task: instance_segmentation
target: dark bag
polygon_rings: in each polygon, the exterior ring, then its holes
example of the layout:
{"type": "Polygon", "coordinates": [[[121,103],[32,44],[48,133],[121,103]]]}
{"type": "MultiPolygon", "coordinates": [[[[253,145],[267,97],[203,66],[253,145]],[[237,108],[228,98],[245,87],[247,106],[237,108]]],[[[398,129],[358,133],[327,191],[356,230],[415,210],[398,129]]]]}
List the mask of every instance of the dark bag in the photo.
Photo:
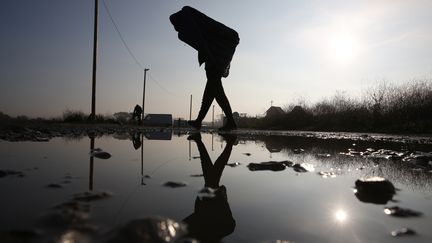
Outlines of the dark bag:
{"type": "Polygon", "coordinates": [[[198,51],[198,59],[200,65],[205,62],[212,66],[216,66],[222,70],[224,70],[224,77],[228,76],[230,63],[234,54],[236,46],[239,44],[239,37],[236,31],[216,21],[195,9],[186,5],[178,12],[171,15],[170,20],[178,34],[178,38],[198,51]]]}

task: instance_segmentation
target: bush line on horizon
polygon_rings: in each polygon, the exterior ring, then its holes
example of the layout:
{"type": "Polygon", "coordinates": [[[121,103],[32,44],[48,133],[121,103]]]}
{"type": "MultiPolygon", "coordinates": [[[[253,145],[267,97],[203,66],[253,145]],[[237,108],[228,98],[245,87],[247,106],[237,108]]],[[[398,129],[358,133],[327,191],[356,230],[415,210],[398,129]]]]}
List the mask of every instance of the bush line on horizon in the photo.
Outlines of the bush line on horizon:
{"type": "MultiPolygon", "coordinates": [[[[288,104],[284,108],[286,114],[270,117],[240,117],[237,124],[242,128],[265,129],[281,129],[304,130],[331,131],[388,132],[410,132],[423,133],[432,132],[432,79],[414,80],[398,85],[381,82],[363,92],[361,98],[354,98],[343,92],[338,92],[330,98],[324,98],[313,104],[303,100],[288,104]]],[[[39,122],[47,121],[51,122],[88,123],[88,115],[82,111],[66,109],[60,118],[45,119],[41,118],[32,119],[25,116],[18,116],[14,118],[0,112],[0,124],[39,122]]],[[[94,122],[101,123],[134,124],[128,117],[132,113],[119,112],[112,115],[97,115],[94,122]]]]}

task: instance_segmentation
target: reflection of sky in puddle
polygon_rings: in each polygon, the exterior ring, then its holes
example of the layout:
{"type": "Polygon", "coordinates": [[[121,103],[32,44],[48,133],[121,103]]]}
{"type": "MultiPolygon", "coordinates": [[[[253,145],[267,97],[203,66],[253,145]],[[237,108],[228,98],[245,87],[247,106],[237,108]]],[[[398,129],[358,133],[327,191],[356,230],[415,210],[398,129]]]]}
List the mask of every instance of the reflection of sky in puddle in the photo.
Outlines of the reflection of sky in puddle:
{"type": "MultiPolygon", "coordinates": [[[[224,238],[224,242],[257,242],[281,240],[300,242],[357,242],[389,242],[394,240],[389,236],[389,232],[401,226],[408,226],[418,231],[415,242],[430,242],[432,235],[429,229],[431,218],[432,173],[425,172],[419,173],[387,160],[377,162],[361,158],[350,158],[338,154],[351,147],[352,143],[345,141],[322,141],[314,139],[279,137],[264,137],[244,139],[240,137],[229,158],[228,163],[241,163],[235,167],[225,167],[220,179],[220,185],[225,185],[228,204],[236,223],[234,232],[224,238]],[[391,218],[383,213],[384,206],[360,202],[352,191],[356,178],[372,175],[384,176],[393,182],[399,190],[390,205],[399,205],[423,212],[423,217],[408,219],[391,218]],[[287,160],[300,164],[307,164],[314,168],[313,172],[299,173],[290,168],[278,172],[266,171],[251,171],[246,167],[250,163],[287,160]],[[336,176],[325,178],[317,174],[321,171],[333,171],[336,176]],[[330,156],[316,156],[319,154],[330,154],[330,156]]],[[[67,200],[74,194],[91,189],[98,191],[111,191],[114,197],[90,204],[92,217],[97,224],[110,227],[125,223],[132,219],[158,215],[181,221],[193,212],[196,198],[200,189],[204,187],[204,177],[198,175],[203,174],[200,155],[195,143],[187,140],[185,136],[172,135],[171,140],[149,140],[154,134],[143,141],[142,146],[137,147],[128,136],[118,139],[104,136],[95,138],[93,148],[101,148],[113,156],[107,160],[92,158],[89,153],[92,144],[88,137],[76,140],[55,139],[45,143],[21,142],[17,143],[1,142],[0,155],[2,159],[0,169],[11,169],[25,172],[23,178],[8,177],[0,179],[0,190],[2,202],[0,225],[1,229],[32,227],[37,224],[38,218],[51,207],[67,200]],[[161,186],[167,181],[186,182],[188,186],[174,189],[161,186]],[[63,185],[58,189],[45,188],[50,182],[63,185]],[[72,178],[68,184],[61,184],[66,178],[72,178]]],[[[216,135],[202,134],[202,141],[213,163],[225,148],[226,142],[216,135]]],[[[377,147],[402,147],[394,144],[364,144],[357,142],[357,148],[377,147]]],[[[408,238],[397,241],[409,242],[415,238],[408,238]]]]}

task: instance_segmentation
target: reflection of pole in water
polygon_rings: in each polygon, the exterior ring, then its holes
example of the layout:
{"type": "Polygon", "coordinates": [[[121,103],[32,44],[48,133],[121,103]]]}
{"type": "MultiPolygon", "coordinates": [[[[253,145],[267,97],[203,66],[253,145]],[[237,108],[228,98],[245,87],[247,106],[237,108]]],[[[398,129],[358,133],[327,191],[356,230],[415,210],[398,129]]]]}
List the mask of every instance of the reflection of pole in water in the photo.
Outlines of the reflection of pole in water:
{"type": "Polygon", "coordinates": [[[141,135],[141,185],[145,185],[144,181],[143,180],[144,175],[143,174],[143,141],[144,143],[143,139],[144,135],[142,133],[141,135]]]}
{"type": "Polygon", "coordinates": [[[212,132],[212,151],[214,151],[214,135],[212,132]]]}
{"type": "MultiPolygon", "coordinates": [[[[90,161],[89,178],[89,190],[92,191],[93,189],[93,174],[94,158],[92,154],[90,157],[90,161]]],[[[95,140],[94,136],[90,136],[90,152],[92,153],[94,149],[95,140]]]]}
{"type": "Polygon", "coordinates": [[[191,142],[189,139],[189,162],[191,159],[191,142]]]}
{"type": "Polygon", "coordinates": [[[214,120],[214,111],[215,105],[213,105],[212,116],[212,127],[214,128],[215,127],[214,120]]]}

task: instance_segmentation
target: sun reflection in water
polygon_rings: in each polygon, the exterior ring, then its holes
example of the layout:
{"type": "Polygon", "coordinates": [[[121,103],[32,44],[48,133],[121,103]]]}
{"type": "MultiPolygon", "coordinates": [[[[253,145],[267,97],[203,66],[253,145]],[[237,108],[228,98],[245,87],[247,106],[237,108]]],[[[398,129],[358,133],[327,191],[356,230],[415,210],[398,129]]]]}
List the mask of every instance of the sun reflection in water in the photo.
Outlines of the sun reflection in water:
{"type": "Polygon", "coordinates": [[[335,218],[338,223],[344,223],[347,219],[347,213],[342,209],[340,209],[336,211],[334,215],[335,218]]]}

